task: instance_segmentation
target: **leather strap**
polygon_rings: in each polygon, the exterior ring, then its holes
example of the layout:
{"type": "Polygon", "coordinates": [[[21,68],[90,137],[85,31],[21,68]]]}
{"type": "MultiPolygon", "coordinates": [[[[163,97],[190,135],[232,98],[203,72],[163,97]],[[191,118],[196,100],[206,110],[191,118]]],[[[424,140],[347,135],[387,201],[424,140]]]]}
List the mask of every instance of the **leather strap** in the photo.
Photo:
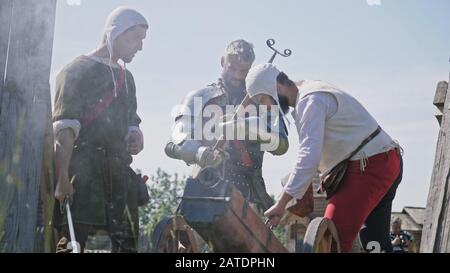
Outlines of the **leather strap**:
{"type": "Polygon", "coordinates": [[[376,130],[370,135],[365,139],[363,141],[357,148],[354,152],[353,151],[347,159],[349,160],[350,159],[358,152],[368,143],[374,138],[381,132],[381,128],[379,125],[376,130]]]}

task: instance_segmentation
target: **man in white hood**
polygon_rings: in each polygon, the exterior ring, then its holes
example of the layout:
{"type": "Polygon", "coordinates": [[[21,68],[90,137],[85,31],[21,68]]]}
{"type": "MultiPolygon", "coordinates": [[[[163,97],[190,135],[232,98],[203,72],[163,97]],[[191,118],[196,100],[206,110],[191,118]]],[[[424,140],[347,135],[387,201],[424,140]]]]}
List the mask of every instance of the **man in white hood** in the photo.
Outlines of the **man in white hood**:
{"type": "MultiPolygon", "coordinates": [[[[55,156],[57,180],[55,196],[61,206],[66,200],[70,200],[76,238],[83,250],[89,233],[99,229],[107,230],[111,238],[113,252],[136,252],[138,224],[137,205],[138,179],[130,167],[132,156],[138,154],[143,148],[143,136],[139,126],[141,120],[137,114],[136,89],[132,74],[124,67],[131,62],[138,51],[142,50],[148,27],[146,19],[138,11],[125,7],[121,7],[114,10],[107,19],[103,38],[99,47],[91,53],[78,57],[63,68],[57,77],[53,124],[55,140],[55,156]]],[[[62,227],[58,250],[65,251],[67,247],[68,236],[67,219],[57,211],[55,225],[62,227]]]]}
{"type": "Polygon", "coordinates": [[[337,228],[342,252],[351,251],[353,241],[359,232],[364,249],[370,241],[379,242],[382,251],[391,252],[392,248],[389,235],[391,208],[397,187],[402,177],[402,162],[399,145],[384,131],[380,128],[377,122],[357,100],[347,93],[323,81],[303,81],[295,83],[270,63],[253,67],[246,79],[247,91],[254,102],[262,104],[271,104],[279,98],[295,110],[293,114],[299,138],[299,144],[297,161],[278,201],[264,215],[269,218],[272,225],[277,225],[284,213],[287,203],[293,198],[302,200],[318,169],[323,179],[337,165],[344,160],[350,159],[345,174],[335,192],[327,188],[328,201],[325,217],[333,220],[337,228]]]}

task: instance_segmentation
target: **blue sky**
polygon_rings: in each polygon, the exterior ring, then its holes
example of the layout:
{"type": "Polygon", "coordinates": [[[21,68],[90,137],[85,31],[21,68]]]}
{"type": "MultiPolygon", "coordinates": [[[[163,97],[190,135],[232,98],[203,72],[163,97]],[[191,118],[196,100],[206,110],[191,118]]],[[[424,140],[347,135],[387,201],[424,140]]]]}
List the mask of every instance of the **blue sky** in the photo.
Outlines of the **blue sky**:
{"type": "MultiPolygon", "coordinates": [[[[58,0],[51,82],[53,87],[55,75],[67,63],[77,56],[88,52],[95,48],[101,39],[106,16],[117,6],[126,5],[138,9],[148,18],[150,28],[142,50],[128,67],[133,73],[137,85],[138,111],[143,120],[142,127],[145,137],[145,150],[135,158],[133,166],[151,174],[159,167],[170,173],[189,174],[189,168],[183,163],[166,157],[163,148],[170,134],[172,119],[170,115],[173,106],[181,102],[187,92],[205,86],[218,78],[221,70],[220,58],[226,45],[231,41],[241,37],[255,44],[256,63],[265,62],[271,55],[265,44],[266,39],[275,38],[279,48],[290,48],[293,52],[292,57],[275,60],[278,67],[294,79],[319,79],[331,82],[352,94],[362,102],[389,134],[399,141],[405,150],[404,177],[394,202],[394,210],[400,210],[405,206],[425,206],[431,175],[437,137],[439,127],[434,117],[435,109],[432,102],[437,82],[449,79],[450,34],[450,0],[298,0],[284,1],[250,0],[244,1],[232,0],[222,1],[206,0],[176,1],[131,0],[127,1],[111,0],[58,0]]],[[[290,149],[287,154],[281,157],[266,156],[263,171],[269,192],[277,195],[281,190],[280,179],[288,173],[294,165],[298,143],[293,123],[290,129],[290,149]]]]}

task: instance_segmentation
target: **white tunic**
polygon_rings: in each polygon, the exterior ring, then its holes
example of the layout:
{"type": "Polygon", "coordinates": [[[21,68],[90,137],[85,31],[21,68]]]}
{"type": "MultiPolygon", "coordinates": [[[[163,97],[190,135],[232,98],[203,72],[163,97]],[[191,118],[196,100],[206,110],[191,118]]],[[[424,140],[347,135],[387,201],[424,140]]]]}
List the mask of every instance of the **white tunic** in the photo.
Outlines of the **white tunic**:
{"type": "MultiPolygon", "coordinates": [[[[322,174],[326,173],[336,165],[351,154],[361,143],[366,138],[378,127],[378,123],[357,100],[348,94],[324,82],[318,81],[305,81],[300,85],[294,114],[295,122],[299,138],[299,146],[296,164],[284,189],[286,193],[298,199],[302,198],[313,178],[318,171],[322,174]]],[[[364,160],[373,155],[388,151],[397,146],[390,136],[382,130],[379,134],[356,154],[351,160],[364,160]]]]}

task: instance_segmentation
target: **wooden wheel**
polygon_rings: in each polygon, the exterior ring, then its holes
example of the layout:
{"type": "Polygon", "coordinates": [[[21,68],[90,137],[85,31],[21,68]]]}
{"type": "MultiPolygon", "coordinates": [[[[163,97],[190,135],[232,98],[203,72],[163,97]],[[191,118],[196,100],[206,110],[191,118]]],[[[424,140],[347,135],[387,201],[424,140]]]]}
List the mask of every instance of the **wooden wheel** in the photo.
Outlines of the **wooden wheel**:
{"type": "Polygon", "coordinates": [[[152,252],[157,253],[194,253],[198,252],[198,244],[193,230],[186,222],[182,216],[175,216],[171,217],[166,217],[156,225],[152,235],[152,252]]]}
{"type": "Polygon", "coordinates": [[[334,224],[331,220],[326,218],[319,217],[312,220],[308,226],[305,236],[303,246],[303,253],[329,253],[333,252],[340,253],[340,244],[338,236],[337,230],[334,224]]]}

